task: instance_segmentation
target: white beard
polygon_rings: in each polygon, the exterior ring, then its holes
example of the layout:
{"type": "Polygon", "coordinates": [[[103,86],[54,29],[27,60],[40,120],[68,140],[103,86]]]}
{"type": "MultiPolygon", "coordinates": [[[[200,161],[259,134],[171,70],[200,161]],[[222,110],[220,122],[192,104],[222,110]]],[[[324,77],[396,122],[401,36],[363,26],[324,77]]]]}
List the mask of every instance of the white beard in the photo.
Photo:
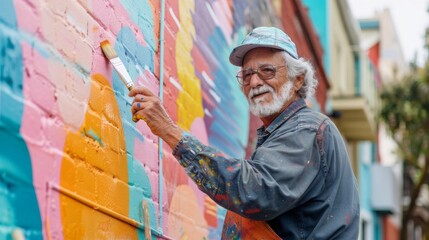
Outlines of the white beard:
{"type": "Polygon", "coordinates": [[[266,84],[258,88],[252,88],[249,92],[247,99],[249,103],[250,111],[255,115],[259,117],[265,117],[273,115],[280,112],[285,103],[290,100],[292,96],[291,91],[293,84],[290,80],[282,86],[280,94],[275,93],[273,88],[266,84]],[[272,94],[272,99],[271,103],[262,104],[264,102],[263,98],[258,98],[253,101],[252,97],[263,92],[268,92],[272,94]]]}

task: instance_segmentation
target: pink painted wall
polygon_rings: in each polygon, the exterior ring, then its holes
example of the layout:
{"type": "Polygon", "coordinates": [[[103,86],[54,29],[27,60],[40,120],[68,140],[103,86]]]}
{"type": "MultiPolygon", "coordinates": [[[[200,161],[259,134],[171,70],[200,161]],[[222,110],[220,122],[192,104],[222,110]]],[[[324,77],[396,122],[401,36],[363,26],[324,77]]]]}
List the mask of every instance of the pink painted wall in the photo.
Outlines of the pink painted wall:
{"type": "Polygon", "coordinates": [[[267,24],[274,18],[261,1],[209,0],[205,1],[185,0],[150,1],[114,0],[7,0],[2,2],[0,14],[0,198],[0,239],[23,235],[28,239],[112,239],[117,238],[144,239],[144,213],[141,202],[147,201],[152,238],[193,239],[218,239],[225,211],[199,191],[179,165],[166,145],[162,145],[162,162],[158,155],[159,142],[143,122],[132,123],[130,113],[130,99],[125,88],[102,53],[98,43],[108,38],[124,62],[136,84],[147,86],[159,95],[161,80],[163,80],[163,99],[168,112],[180,126],[197,136],[201,141],[219,148],[231,156],[243,157],[248,140],[249,122],[248,106],[234,77],[237,70],[227,60],[231,50],[252,26],[267,24]],[[164,52],[164,62],[161,61],[161,48],[164,52]],[[164,8],[165,18],[160,18],[164,8]],[[165,75],[159,76],[162,68],[165,75]]]}

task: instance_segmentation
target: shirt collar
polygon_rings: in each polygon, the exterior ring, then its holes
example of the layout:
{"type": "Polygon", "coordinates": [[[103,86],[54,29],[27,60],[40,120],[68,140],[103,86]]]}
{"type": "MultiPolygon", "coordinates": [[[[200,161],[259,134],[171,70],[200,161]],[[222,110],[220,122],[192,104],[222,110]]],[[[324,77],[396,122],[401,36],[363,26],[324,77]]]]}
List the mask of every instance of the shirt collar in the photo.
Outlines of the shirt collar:
{"type": "Polygon", "coordinates": [[[275,118],[267,128],[264,128],[264,126],[261,126],[258,130],[257,129],[258,135],[262,135],[264,132],[268,132],[269,134],[282,124],[285,122],[298,111],[301,109],[306,107],[306,104],[303,98],[299,98],[290,104],[280,115],[275,118]]]}

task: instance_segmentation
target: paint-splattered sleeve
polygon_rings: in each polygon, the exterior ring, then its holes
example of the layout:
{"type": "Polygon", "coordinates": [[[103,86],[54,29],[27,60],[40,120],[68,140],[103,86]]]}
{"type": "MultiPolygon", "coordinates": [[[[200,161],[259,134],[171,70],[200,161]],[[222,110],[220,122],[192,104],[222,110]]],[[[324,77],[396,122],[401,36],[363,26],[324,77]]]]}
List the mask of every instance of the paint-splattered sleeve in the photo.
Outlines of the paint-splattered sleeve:
{"type": "Polygon", "coordinates": [[[198,141],[197,139],[190,135],[184,135],[173,151],[174,156],[178,159],[179,163],[183,166],[188,174],[202,191],[206,193],[215,200],[227,200],[226,196],[227,192],[225,179],[229,179],[232,175],[232,171],[229,173],[228,169],[236,168],[239,164],[240,160],[226,157],[223,153],[213,148],[207,146],[198,141]]]}
{"type": "Polygon", "coordinates": [[[306,190],[313,181],[319,169],[319,155],[317,149],[315,138],[315,131],[303,130],[300,134],[280,133],[268,144],[259,148],[256,153],[254,158],[250,160],[235,159],[226,156],[216,149],[204,145],[192,136],[184,136],[176,147],[173,153],[199,188],[220,205],[245,217],[257,220],[269,220],[296,206],[306,190]]]}

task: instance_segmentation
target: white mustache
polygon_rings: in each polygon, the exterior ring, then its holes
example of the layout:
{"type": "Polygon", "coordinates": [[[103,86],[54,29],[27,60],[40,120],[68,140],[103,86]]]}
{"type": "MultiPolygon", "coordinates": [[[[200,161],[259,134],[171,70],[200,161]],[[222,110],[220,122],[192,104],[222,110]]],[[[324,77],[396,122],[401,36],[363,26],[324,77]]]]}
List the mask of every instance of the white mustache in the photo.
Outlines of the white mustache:
{"type": "Polygon", "coordinates": [[[257,95],[268,92],[273,93],[274,93],[274,89],[271,87],[267,85],[262,85],[261,87],[255,88],[250,89],[249,93],[248,94],[248,99],[250,100],[256,95],[257,95]]]}

